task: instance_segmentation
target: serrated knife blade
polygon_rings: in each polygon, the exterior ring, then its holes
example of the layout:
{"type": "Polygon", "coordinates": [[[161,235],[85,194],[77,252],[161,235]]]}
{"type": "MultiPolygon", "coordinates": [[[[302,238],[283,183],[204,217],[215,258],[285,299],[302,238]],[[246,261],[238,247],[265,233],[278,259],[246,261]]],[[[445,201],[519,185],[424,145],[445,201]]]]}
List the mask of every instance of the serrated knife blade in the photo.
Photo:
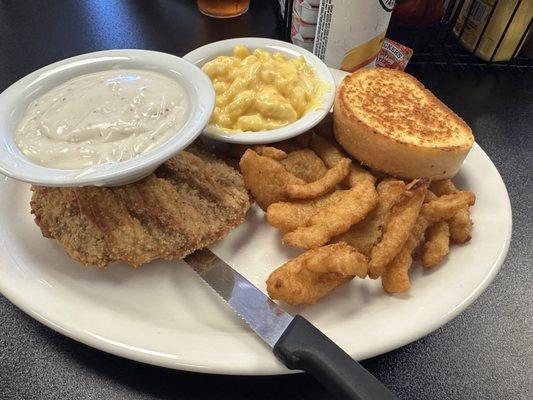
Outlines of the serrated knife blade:
{"type": "Polygon", "coordinates": [[[189,255],[184,259],[198,274],[248,325],[257,335],[273,349],[273,353],[290,369],[303,370],[311,374],[325,386],[337,398],[346,400],[397,399],[387,388],[312,324],[300,315],[292,316],[262,292],[243,276],[205,247],[189,255]]]}
{"type": "Polygon", "coordinates": [[[249,281],[208,249],[202,249],[186,257],[185,260],[216,293],[225,300],[230,307],[246,322],[248,326],[272,348],[294,318],[268,297],[249,281]]]}

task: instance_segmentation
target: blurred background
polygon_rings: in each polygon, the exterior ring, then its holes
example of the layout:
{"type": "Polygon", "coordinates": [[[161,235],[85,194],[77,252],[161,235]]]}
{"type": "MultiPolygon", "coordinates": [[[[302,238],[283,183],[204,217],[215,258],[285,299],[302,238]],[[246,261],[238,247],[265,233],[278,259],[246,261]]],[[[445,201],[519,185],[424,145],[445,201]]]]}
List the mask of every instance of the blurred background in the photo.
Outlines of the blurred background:
{"type": "MultiPolygon", "coordinates": [[[[529,0],[399,0],[395,1],[380,1],[381,5],[388,3],[388,8],[393,10],[385,37],[413,50],[411,64],[427,66],[470,68],[526,69],[532,67],[533,43],[531,32],[531,23],[533,19],[533,1],[529,0]]],[[[326,2],[334,6],[342,5],[343,1],[324,1],[320,10],[320,0],[279,0],[278,14],[285,38],[312,51],[315,44],[315,39],[324,28],[326,2]]],[[[355,0],[349,4],[354,13],[348,17],[354,19],[374,5],[364,0],[355,0]]],[[[346,22],[334,18],[332,23],[338,25],[346,22]]],[[[360,24],[372,19],[365,15],[365,19],[360,24]]]]}

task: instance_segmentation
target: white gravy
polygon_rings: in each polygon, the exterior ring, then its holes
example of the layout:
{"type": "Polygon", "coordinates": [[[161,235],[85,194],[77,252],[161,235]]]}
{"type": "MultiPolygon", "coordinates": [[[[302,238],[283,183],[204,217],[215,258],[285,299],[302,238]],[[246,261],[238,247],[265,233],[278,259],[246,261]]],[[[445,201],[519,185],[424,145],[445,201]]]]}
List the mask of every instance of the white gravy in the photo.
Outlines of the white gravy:
{"type": "Polygon", "coordinates": [[[124,161],[145,153],[169,140],[184,124],[188,115],[189,106],[186,93],[178,82],[161,74],[144,70],[123,70],[117,69],[79,76],[51,90],[30,104],[16,130],[15,141],[23,153],[34,162],[46,167],[69,169],[78,169],[108,162],[117,162],[124,161]]]}

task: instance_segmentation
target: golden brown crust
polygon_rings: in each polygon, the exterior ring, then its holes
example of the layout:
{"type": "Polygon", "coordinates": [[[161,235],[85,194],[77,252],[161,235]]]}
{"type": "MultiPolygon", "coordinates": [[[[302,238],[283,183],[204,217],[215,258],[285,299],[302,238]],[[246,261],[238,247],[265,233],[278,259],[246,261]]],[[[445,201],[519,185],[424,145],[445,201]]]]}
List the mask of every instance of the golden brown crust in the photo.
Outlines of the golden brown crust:
{"type": "MultiPolygon", "coordinates": [[[[451,241],[455,243],[465,243],[471,239],[471,233],[473,224],[470,215],[469,207],[465,207],[457,212],[455,215],[448,220],[451,241]]],[[[440,196],[450,194],[454,194],[458,192],[458,190],[450,179],[435,181],[430,184],[436,194],[440,196]]]]}
{"type": "Polygon", "coordinates": [[[57,239],[59,243],[72,258],[86,265],[106,266],[123,260],[135,266],[158,258],[179,259],[199,248],[207,246],[218,240],[243,221],[249,206],[249,199],[240,174],[221,161],[192,147],[170,159],[151,175],[140,181],[120,187],[50,188],[34,186],[31,207],[36,221],[44,236],[57,239]]]}
{"type": "Polygon", "coordinates": [[[371,258],[369,266],[369,276],[374,279],[382,275],[386,267],[401,250],[408,238],[417,220],[429,184],[429,180],[422,180],[413,182],[407,186],[408,190],[401,194],[390,209],[384,228],[383,235],[380,242],[376,244],[371,251],[371,258]]]}
{"type": "Polygon", "coordinates": [[[409,290],[411,286],[408,273],[412,263],[412,257],[408,249],[404,246],[398,254],[387,267],[381,277],[382,285],[383,288],[386,292],[391,294],[404,292],[409,290]]]}
{"type": "Polygon", "coordinates": [[[307,148],[291,152],[288,155],[285,159],[281,161],[287,170],[295,176],[309,183],[317,180],[324,176],[328,170],[323,162],[320,158],[313,150],[307,148]]]}
{"type": "Polygon", "coordinates": [[[287,202],[279,202],[271,204],[268,208],[266,214],[268,223],[285,233],[292,231],[300,227],[306,226],[310,219],[320,210],[328,207],[332,207],[339,203],[346,192],[338,190],[327,194],[321,197],[307,200],[298,200],[287,202]]]}
{"type": "Polygon", "coordinates": [[[310,250],[289,261],[271,273],[267,281],[267,290],[271,298],[282,300],[294,306],[305,304],[312,304],[320,298],[326,295],[337,287],[348,282],[355,276],[363,278],[367,275],[368,261],[364,256],[345,243],[341,242],[310,250]]]}
{"type": "Polygon", "coordinates": [[[473,135],[467,124],[447,107],[413,77],[400,71],[378,68],[361,70],[345,78],[338,91],[334,107],[334,132],[337,139],[344,149],[363,163],[373,168],[398,177],[413,178],[427,176],[435,178],[450,177],[456,173],[473,144],[473,135]]]}
{"type": "MultiPolygon", "coordinates": [[[[315,135],[311,137],[310,146],[315,153],[322,159],[327,167],[330,168],[334,167],[340,160],[346,157],[346,154],[339,149],[328,140],[323,137],[318,135],[315,135]]],[[[363,184],[375,184],[376,179],[372,174],[357,163],[351,163],[349,173],[343,183],[348,187],[354,187],[363,184]]]]}
{"type": "Polygon", "coordinates": [[[462,244],[468,242],[471,238],[471,234],[473,222],[470,216],[469,207],[465,207],[459,211],[451,218],[448,221],[450,232],[450,236],[451,240],[455,243],[462,244]]]}
{"type": "Polygon", "coordinates": [[[299,227],[292,231],[285,234],[282,239],[282,243],[288,244],[294,247],[306,248],[307,249],[319,247],[324,245],[334,237],[345,232],[353,225],[363,220],[366,216],[376,205],[378,201],[377,193],[373,184],[367,183],[345,190],[340,190],[333,193],[339,198],[337,202],[326,207],[320,208],[317,213],[311,216],[304,226],[299,227]]]}
{"type": "Polygon", "coordinates": [[[367,216],[364,220],[354,225],[346,232],[334,238],[332,242],[345,242],[369,258],[372,249],[382,238],[384,226],[385,226],[390,209],[398,199],[406,191],[406,185],[404,181],[387,178],[378,184],[377,188],[378,196],[378,204],[367,216]]]}
{"type": "Polygon", "coordinates": [[[336,187],[340,182],[346,178],[350,171],[351,160],[348,158],[343,158],[336,165],[331,168],[319,179],[302,185],[287,185],[286,188],[287,195],[292,199],[309,199],[318,197],[328,193],[336,187]]]}
{"type": "Polygon", "coordinates": [[[290,173],[281,162],[268,157],[261,156],[251,149],[248,149],[241,158],[239,162],[240,169],[243,175],[245,185],[250,191],[254,199],[261,208],[266,211],[269,205],[273,203],[288,200],[285,187],[290,184],[305,184],[306,182],[290,173]]]}
{"type": "Polygon", "coordinates": [[[351,119],[363,123],[374,133],[396,141],[403,144],[409,144],[414,146],[433,147],[448,151],[472,145],[473,139],[470,127],[459,117],[412,76],[402,71],[382,68],[375,69],[363,69],[346,77],[338,91],[339,104],[344,114],[351,119]]]}
{"type": "Polygon", "coordinates": [[[445,221],[439,221],[429,226],[425,233],[425,242],[423,246],[420,259],[423,266],[429,268],[433,267],[441,263],[450,250],[450,232],[448,223],[445,221]]]}
{"type": "Polygon", "coordinates": [[[272,158],[273,159],[279,161],[283,160],[287,158],[287,153],[284,151],[280,149],[273,147],[269,146],[261,145],[260,146],[256,146],[253,148],[259,155],[272,158]]]}

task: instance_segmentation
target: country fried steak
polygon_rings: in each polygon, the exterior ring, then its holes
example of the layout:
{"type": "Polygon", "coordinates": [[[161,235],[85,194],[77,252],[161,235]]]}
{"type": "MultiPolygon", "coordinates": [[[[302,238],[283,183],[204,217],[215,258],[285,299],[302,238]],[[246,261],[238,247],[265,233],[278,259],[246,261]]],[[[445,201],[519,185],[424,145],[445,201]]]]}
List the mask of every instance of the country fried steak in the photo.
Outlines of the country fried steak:
{"type": "Polygon", "coordinates": [[[37,224],[45,237],[56,239],[70,257],[86,265],[94,265],[103,268],[110,264],[123,261],[136,266],[158,258],[179,259],[200,248],[208,246],[221,239],[231,230],[243,222],[249,206],[249,198],[241,175],[226,163],[198,147],[192,147],[170,159],[149,176],[135,183],[117,187],[99,187],[63,188],[32,186],[33,193],[30,205],[37,224]]]}

